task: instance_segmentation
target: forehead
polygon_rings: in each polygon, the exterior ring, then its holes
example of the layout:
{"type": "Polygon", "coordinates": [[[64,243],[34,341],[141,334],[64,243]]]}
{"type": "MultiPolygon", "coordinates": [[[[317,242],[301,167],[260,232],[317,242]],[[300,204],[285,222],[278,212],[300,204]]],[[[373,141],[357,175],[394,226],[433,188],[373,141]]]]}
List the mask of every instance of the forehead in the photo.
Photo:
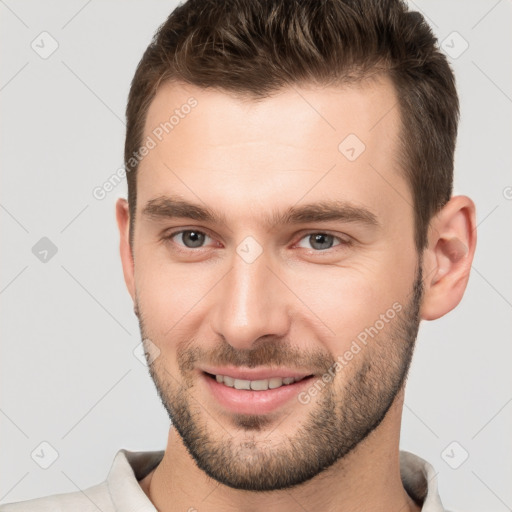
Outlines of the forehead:
{"type": "Polygon", "coordinates": [[[199,149],[208,145],[230,145],[258,140],[281,144],[296,145],[300,142],[307,142],[304,148],[307,152],[316,147],[320,150],[332,147],[346,135],[352,133],[359,137],[363,143],[376,143],[379,139],[385,147],[397,135],[400,126],[398,102],[393,84],[384,74],[379,77],[341,86],[292,86],[281,89],[264,99],[238,95],[212,88],[205,89],[187,84],[175,83],[165,83],[158,90],[148,110],[145,125],[145,135],[166,139],[172,134],[177,143],[179,138],[191,136],[197,143],[199,149]]]}
{"type": "Polygon", "coordinates": [[[397,195],[411,203],[409,190],[400,170],[398,153],[400,126],[399,108],[394,87],[389,79],[381,77],[374,80],[343,87],[295,86],[285,88],[264,99],[241,98],[223,91],[201,88],[185,84],[168,83],[161,86],[149,108],[145,124],[144,141],[152,140],[152,148],[139,164],[138,197],[145,202],[161,195],[178,195],[226,209],[242,207],[242,203],[252,208],[285,205],[306,199],[343,199],[367,205],[377,210],[386,201],[397,201],[397,195]]]}

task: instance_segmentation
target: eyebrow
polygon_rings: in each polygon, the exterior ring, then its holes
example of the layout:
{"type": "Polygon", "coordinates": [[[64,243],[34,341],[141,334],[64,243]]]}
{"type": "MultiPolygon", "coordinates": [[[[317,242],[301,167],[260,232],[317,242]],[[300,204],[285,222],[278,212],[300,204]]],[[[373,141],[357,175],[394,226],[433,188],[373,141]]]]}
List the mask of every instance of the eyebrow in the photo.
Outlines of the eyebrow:
{"type": "MultiPolygon", "coordinates": [[[[342,200],[327,200],[298,206],[293,206],[283,212],[273,212],[263,220],[263,225],[270,229],[280,225],[333,221],[353,222],[375,227],[381,226],[375,214],[363,207],[354,205],[342,200]]],[[[155,219],[187,218],[202,222],[223,225],[227,225],[225,216],[205,206],[189,202],[175,196],[162,196],[148,201],[142,211],[143,216],[155,219]]]]}

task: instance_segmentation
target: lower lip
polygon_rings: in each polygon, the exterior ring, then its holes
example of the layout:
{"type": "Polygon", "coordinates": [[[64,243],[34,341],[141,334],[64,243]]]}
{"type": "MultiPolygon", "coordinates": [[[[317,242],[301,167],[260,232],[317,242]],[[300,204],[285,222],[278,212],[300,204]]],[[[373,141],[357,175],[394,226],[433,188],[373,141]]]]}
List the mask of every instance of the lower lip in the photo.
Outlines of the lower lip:
{"type": "Polygon", "coordinates": [[[306,387],[310,384],[312,377],[308,377],[292,384],[282,386],[278,388],[265,390],[266,391],[240,390],[229,387],[202,373],[202,377],[213,396],[220,405],[232,412],[242,414],[266,414],[274,411],[293,399],[297,400],[298,394],[306,387]]]}

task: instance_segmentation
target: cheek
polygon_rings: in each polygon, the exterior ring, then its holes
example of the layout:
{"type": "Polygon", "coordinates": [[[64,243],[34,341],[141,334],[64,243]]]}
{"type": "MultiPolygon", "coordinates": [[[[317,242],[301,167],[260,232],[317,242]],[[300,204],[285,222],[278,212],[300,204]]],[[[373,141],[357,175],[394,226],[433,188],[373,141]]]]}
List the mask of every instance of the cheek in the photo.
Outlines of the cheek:
{"type": "Polygon", "coordinates": [[[173,339],[183,334],[184,329],[190,330],[199,321],[198,317],[200,313],[202,300],[212,288],[218,279],[218,272],[208,268],[204,265],[170,263],[166,258],[160,258],[155,251],[149,248],[140,250],[136,255],[135,278],[136,292],[140,310],[143,316],[145,328],[158,340],[173,339]]]}
{"type": "MultiPolygon", "coordinates": [[[[372,250],[371,254],[360,255],[337,266],[308,263],[292,266],[274,267],[280,278],[286,283],[290,283],[291,290],[277,284],[273,298],[276,307],[287,311],[293,334],[297,332],[298,344],[308,331],[334,355],[342,354],[359,334],[372,326],[397,302],[403,306],[408,302],[415,275],[416,260],[409,253],[387,246],[372,250]]],[[[148,244],[140,246],[135,255],[136,266],[135,275],[136,292],[148,337],[156,339],[162,350],[166,350],[164,344],[174,345],[192,337],[211,339],[209,316],[223,299],[222,293],[230,293],[219,283],[230,267],[218,261],[205,261],[198,263],[182,263],[170,262],[165,253],[148,244]]]]}
{"type": "Polygon", "coordinates": [[[382,254],[382,258],[377,258],[363,264],[344,267],[312,267],[302,276],[296,275],[291,282],[301,283],[295,291],[297,295],[315,315],[314,322],[320,321],[329,328],[330,334],[324,339],[328,349],[335,356],[343,353],[359,335],[377,324],[377,331],[384,333],[395,323],[390,318],[395,318],[396,309],[402,309],[409,302],[415,275],[415,265],[413,259],[401,262],[400,272],[393,263],[393,259],[382,254]],[[381,322],[384,315],[384,324],[381,322]]]}

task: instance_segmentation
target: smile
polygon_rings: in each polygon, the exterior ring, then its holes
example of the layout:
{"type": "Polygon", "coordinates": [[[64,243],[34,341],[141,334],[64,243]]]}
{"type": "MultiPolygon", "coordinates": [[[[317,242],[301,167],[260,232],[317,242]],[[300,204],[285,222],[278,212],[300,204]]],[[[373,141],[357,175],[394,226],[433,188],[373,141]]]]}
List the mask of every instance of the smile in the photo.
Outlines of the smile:
{"type": "Polygon", "coordinates": [[[267,379],[254,380],[236,379],[232,377],[223,375],[214,375],[216,381],[225,385],[225,386],[239,390],[244,390],[265,391],[269,389],[275,389],[301,381],[307,377],[274,377],[267,379]]]}
{"type": "Polygon", "coordinates": [[[240,414],[267,414],[277,410],[286,405],[298,404],[297,399],[298,394],[309,385],[314,376],[290,370],[244,370],[246,371],[225,368],[223,372],[202,370],[200,382],[205,385],[209,395],[215,404],[225,411],[240,414]],[[227,376],[228,371],[233,374],[227,376]]]}

